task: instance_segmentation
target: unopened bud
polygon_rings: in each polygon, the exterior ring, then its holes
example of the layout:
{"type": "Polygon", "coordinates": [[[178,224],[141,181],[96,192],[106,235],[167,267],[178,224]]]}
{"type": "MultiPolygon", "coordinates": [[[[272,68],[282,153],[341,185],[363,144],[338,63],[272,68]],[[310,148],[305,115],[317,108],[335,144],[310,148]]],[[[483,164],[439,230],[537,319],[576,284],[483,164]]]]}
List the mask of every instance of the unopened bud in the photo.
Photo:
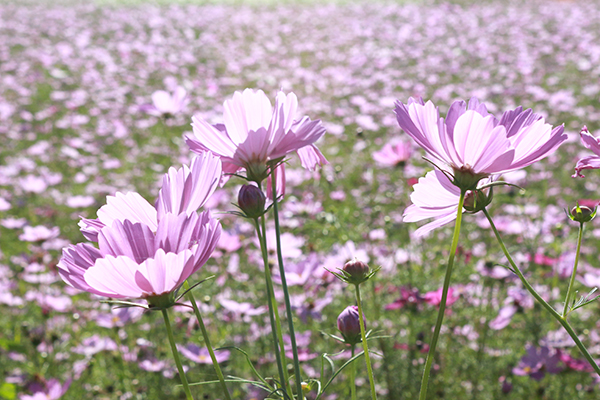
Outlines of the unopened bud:
{"type": "Polygon", "coordinates": [[[596,208],[593,209],[587,206],[582,206],[578,205],[572,208],[569,217],[574,221],[582,223],[589,222],[595,217],[596,213],[596,208]]]}
{"type": "Polygon", "coordinates": [[[243,185],[240,190],[238,196],[238,205],[247,217],[254,219],[263,215],[266,201],[266,198],[263,192],[257,186],[251,185],[243,185]]]}
{"type": "Polygon", "coordinates": [[[490,192],[486,194],[483,190],[476,190],[467,192],[465,197],[463,206],[466,211],[470,213],[476,213],[481,211],[491,203],[493,197],[493,193],[490,188],[490,192]]]}
{"type": "Polygon", "coordinates": [[[344,265],[343,270],[344,274],[347,278],[349,282],[355,284],[359,284],[363,282],[369,278],[371,271],[368,265],[361,261],[356,258],[352,259],[354,260],[349,261],[344,265]]]}
{"type": "MultiPolygon", "coordinates": [[[[361,328],[359,322],[359,314],[357,306],[349,306],[338,316],[337,323],[338,328],[344,339],[346,343],[353,345],[361,342],[361,328]]],[[[363,318],[363,326],[366,325],[363,318]]]]}

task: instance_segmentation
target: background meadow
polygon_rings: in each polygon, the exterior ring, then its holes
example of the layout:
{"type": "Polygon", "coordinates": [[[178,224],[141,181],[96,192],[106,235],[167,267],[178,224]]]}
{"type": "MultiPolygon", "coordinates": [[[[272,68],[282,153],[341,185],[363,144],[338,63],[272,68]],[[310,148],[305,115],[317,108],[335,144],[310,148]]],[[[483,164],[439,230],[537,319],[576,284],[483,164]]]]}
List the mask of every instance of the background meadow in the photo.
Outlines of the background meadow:
{"type": "MultiPolygon", "coordinates": [[[[337,269],[354,256],[382,269],[363,289],[368,328],[388,337],[370,340],[380,399],[416,399],[429,338],[437,310],[435,293],[441,286],[452,228],[438,229],[422,240],[410,234],[420,225],[401,222],[413,184],[431,168],[415,145],[411,157],[404,160],[379,155],[384,145],[410,141],[397,125],[392,103],[414,96],[433,100],[444,115],[452,101],[477,96],[495,115],[521,105],[545,116],[550,125],[564,124],[571,139],[547,160],[505,178],[527,190],[497,189],[491,211],[516,259],[546,299],[560,309],[574,257],[577,227],[564,213],[582,199],[598,200],[599,172],[589,170],[585,179],[571,179],[578,157],[587,153],[577,138],[583,124],[596,136],[600,127],[600,2],[515,2],[491,1],[483,3],[363,3],[219,5],[209,4],[152,5],[1,3],[0,10],[0,251],[0,399],[18,399],[45,390],[48,399],[183,399],[160,315],[133,309],[112,311],[96,297],[71,289],[58,277],[56,265],[65,245],[84,241],[77,225],[80,216],[91,218],[114,192],[137,191],[153,203],[163,173],[192,159],[183,137],[191,132],[192,114],[221,123],[224,100],[246,87],[262,89],[272,98],[278,89],[297,94],[303,115],[322,120],[328,132],[317,145],[331,163],[315,173],[303,170],[295,157],[289,160],[283,215],[285,255],[305,378],[319,378],[323,353],[331,354],[338,368],[349,356],[349,349],[321,332],[337,334],[336,317],[354,301],[353,293],[324,269],[337,269]],[[179,85],[187,90],[190,102],[182,112],[165,119],[143,112],[156,89],[172,91],[179,85]]],[[[467,215],[463,227],[449,306],[430,383],[431,399],[598,399],[599,383],[558,325],[525,293],[515,276],[499,266],[506,261],[481,215],[467,215]],[[529,351],[542,364],[528,370],[522,360],[529,351]]],[[[214,256],[193,280],[216,276],[195,290],[214,345],[241,347],[264,376],[275,376],[260,255],[251,224],[224,212],[233,210],[241,180],[233,180],[206,204],[220,218],[225,232],[214,256]]],[[[191,383],[216,379],[194,318],[185,307],[176,308],[176,332],[191,383]]],[[[587,226],[576,288],[583,294],[600,283],[598,230],[596,220],[587,226]]],[[[599,305],[595,303],[573,314],[571,321],[594,356],[600,356],[599,305]]],[[[234,350],[218,351],[225,374],[252,378],[244,355],[234,350]]],[[[266,394],[238,383],[229,387],[235,399],[262,399],[266,394]]],[[[348,386],[342,373],[328,392],[328,399],[348,399],[348,386]]],[[[196,386],[193,390],[198,399],[218,399],[216,387],[196,386]]],[[[358,362],[359,399],[369,395],[363,362],[358,362]]]]}

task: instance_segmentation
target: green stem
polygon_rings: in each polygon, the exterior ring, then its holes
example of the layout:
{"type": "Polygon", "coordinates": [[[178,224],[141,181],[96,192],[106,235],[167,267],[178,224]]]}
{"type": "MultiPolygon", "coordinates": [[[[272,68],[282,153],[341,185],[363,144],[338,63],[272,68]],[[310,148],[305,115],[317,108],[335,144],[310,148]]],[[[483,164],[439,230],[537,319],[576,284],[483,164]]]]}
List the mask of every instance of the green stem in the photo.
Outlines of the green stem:
{"type": "Polygon", "coordinates": [[[263,215],[262,220],[263,229],[261,234],[261,228],[258,219],[254,219],[255,226],[261,249],[263,260],[265,276],[265,280],[267,289],[267,298],[271,328],[277,365],[281,383],[280,384],[285,398],[292,398],[291,388],[287,389],[288,377],[287,372],[283,367],[283,362],[285,359],[285,354],[283,346],[283,339],[282,335],[281,324],[276,306],[272,279],[269,266],[266,239],[265,221],[263,215]]]}
{"type": "Polygon", "coordinates": [[[562,316],[563,319],[567,319],[568,312],[570,302],[572,295],[572,291],[576,276],[579,259],[583,233],[584,227],[584,223],[580,221],[580,224],[578,236],[578,240],[575,260],[572,273],[570,280],[566,297],[563,311],[562,316]]]}
{"type": "MultiPolygon", "coordinates": [[[[186,296],[191,303],[195,314],[200,326],[204,340],[208,350],[216,373],[220,382],[226,399],[231,400],[231,398],[225,382],[224,376],[217,360],[206,329],[205,325],[201,316],[200,311],[198,307],[192,292],[193,291],[188,291],[186,296]]],[[[189,285],[186,280],[184,283],[184,289],[189,290],[189,285]]]]}
{"type": "Polygon", "coordinates": [[[505,255],[514,271],[520,279],[523,284],[533,297],[559,322],[568,333],[574,341],[579,349],[586,359],[594,369],[596,373],[600,376],[600,368],[595,361],[572,328],[565,317],[565,319],[538,294],[526,279],[521,271],[515,263],[509,253],[494,224],[492,219],[485,207],[483,211],[486,216],[496,237],[497,240],[501,247],[504,254],[505,255]]]}
{"type": "MultiPolygon", "coordinates": [[[[356,365],[353,361],[351,367],[350,365],[349,377],[351,396],[351,400],[356,400],[356,384],[355,380],[356,372],[356,365]]],[[[351,358],[354,357],[355,353],[355,346],[353,343],[351,346],[351,358]]]]}
{"type": "Polygon", "coordinates": [[[361,331],[361,335],[367,370],[370,383],[371,395],[373,400],[377,399],[375,388],[374,378],[371,364],[366,335],[364,323],[363,324],[364,319],[362,303],[360,293],[359,284],[355,284],[355,290],[357,303],[359,314],[359,323],[361,331]]]}
{"type": "Polygon", "coordinates": [[[430,372],[432,365],[443,320],[446,306],[447,298],[455,256],[458,244],[462,219],[462,214],[465,194],[465,190],[461,190],[458,205],[457,215],[453,237],[444,281],[443,285],[441,302],[439,306],[439,309],[433,336],[431,340],[421,384],[419,400],[425,400],[427,395],[428,384],[430,372]]]}
{"type": "Polygon", "coordinates": [[[169,318],[167,309],[161,309],[165,324],[169,341],[173,355],[179,374],[187,400],[193,400],[193,397],[190,391],[189,385],[186,377],[183,368],[175,342],[169,318]]]}
{"type": "Polygon", "coordinates": [[[280,230],[276,182],[276,178],[273,174],[271,177],[274,217],[276,236],[277,254],[282,287],[283,290],[289,329],[291,345],[293,354],[294,369],[297,394],[298,394],[298,399],[303,400],[304,398],[302,387],[302,380],[295,334],[291,305],[284,266],[281,248],[281,234],[280,230]]]}

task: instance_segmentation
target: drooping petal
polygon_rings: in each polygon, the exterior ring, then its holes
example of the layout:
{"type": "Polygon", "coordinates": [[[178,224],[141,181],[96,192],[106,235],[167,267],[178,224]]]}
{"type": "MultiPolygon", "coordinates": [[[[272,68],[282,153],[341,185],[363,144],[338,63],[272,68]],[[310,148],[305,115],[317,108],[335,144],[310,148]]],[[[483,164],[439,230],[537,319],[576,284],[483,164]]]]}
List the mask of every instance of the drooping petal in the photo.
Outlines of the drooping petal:
{"type": "Polygon", "coordinates": [[[595,154],[600,156],[600,139],[596,138],[589,133],[588,129],[584,126],[581,131],[580,134],[581,141],[585,147],[593,151],[595,154]]]}
{"type": "Polygon", "coordinates": [[[327,160],[316,146],[314,144],[312,145],[306,146],[297,150],[297,153],[301,161],[302,167],[311,171],[315,170],[317,166],[323,166],[329,164],[327,160]]]}
{"type": "Polygon", "coordinates": [[[592,155],[594,156],[588,156],[581,159],[577,162],[575,169],[575,174],[571,177],[585,177],[581,172],[582,170],[589,169],[600,169],[600,156],[592,155]]]}

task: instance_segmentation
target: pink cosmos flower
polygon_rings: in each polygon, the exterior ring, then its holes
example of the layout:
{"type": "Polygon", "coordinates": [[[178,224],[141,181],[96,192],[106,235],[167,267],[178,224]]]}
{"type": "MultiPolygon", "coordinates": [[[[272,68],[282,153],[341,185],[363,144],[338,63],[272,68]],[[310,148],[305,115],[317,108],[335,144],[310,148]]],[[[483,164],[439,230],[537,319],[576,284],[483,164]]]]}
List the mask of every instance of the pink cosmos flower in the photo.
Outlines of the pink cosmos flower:
{"type": "Polygon", "coordinates": [[[461,101],[454,102],[448,112],[446,119],[440,118],[438,110],[431,101],[424,103],[422,99],[416,100],[411,97],[406,105],[397,101],[395,111],[399,125],[407,133],[437,161],[441,162],[451,168],[454,174],[454,184],[467,189],[472,189],[480,179],[492,175],[516,170],[527,166],[551,154],[567,139],[563,125],[553,129],[541,116],[521,107],[505,112],[499,120],[487,112],[486,106],[473,97],[468,103],[461,101]]]}
{"type": "Polygon", "coordinates": [[[584,177],[584,175],[580,172],[585,169],[596,169],[600,168],[600,137],[596,138],[590,134],[586,126],[584,126],[580,133],[581,141],[585,147],[593,151],[596,155],[587,156],[580,159],[577,163],[575,169],[575,174],[571,177],[584,177]]]}
{"type": "Polygon", "coordinates": [[[152,95],[152,104],[145,105],[141,107],[141,110],[156,116],[172,116],[181,112],[189,102],[186,91],[183,87],[178,86],[173,93],[162,90],[155,91],[152,95]]]}
{"type": "Polygon", "coordinates": [[[58,265],[59,273],[65,282],[78,289],[113,298],[146,298],[153,305],[162,304],[164,298],[170,306],[172,302],[172,293],[178,289],[188,277],[199,269],[208,259],[217,245],[221,230],[219,222],[211,217],[209,211],[198,214],[195,210],[202,205],[216,187],[221,171],[218,159],[207,153],[196,159],[190,168],[172,169],[166,174],[155,208],[137,193],[118,194],[98,211],[98,220],[82,220],[82,231],[87,238],[98,243],[98,247],[83,243],[63,249],[63,256],[58,265]]]}
{"type": "Polygon", "coordinates": [[[382,149],[372,154],[374,160],[381,165],[394,167],[402,164],[406,162],[411,157],[412,153],[412,144],[408,142],[400,142],[393,145],[389,143],[385,144],[382,149]]]}
{"type": "Polygon", "coordinates": [[[298,105],[297,98],[293,93],[286,94],[278,92],[274,108],[262,90],[246,89],[242,92],[235,92],[233,99],[224,101],[224,124],[212,125],[201,118],[193,117],[193,136],[187,136],[186,141],[191,150],[195,152],[209,151],[221,158],[224,172],[233,173],[245,168],[249,180],[260,182],[266,178],[269,172],[269,163],[276,163],[290,153],[296,151],[300,157],[303,167],[312,170],[318,165],[324,165],[328,162],[314,144],[325,132],[320,120],[312,121],[306,116],[299,120],[295,119],[298,105]]]}

